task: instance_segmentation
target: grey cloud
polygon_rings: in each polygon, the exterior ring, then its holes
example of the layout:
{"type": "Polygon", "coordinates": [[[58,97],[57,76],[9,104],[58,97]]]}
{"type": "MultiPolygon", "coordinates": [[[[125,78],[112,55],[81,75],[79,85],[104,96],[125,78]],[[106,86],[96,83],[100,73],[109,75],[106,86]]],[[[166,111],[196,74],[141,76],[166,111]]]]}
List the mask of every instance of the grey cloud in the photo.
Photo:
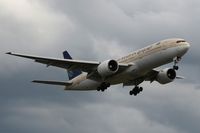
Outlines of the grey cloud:
{"type": "Polygon", "coordinates": [[[70,16],[71,18],[83,27],[87,31],[91,33],[98,38],[103,38],[107,40],[113,40],[117,41],[121,45],[131,47],[131,51],[136,49],[166,38],[177,37],[181,37],[185,39],[192,44],[191,50],[193,54],[188,57],[193,58],[185,61],[189,64],[194,63],[198,64],[199,63],[193,59],[198,58],[199,54],[199,50],[198,43],[200,41],[197,36],[199,34],[198,27],[197,27],[200,20],[197,16],[199,12],[198,7],[198,1],[187,2],[177,1],[156,1],[152,2],[146,1],[130,1],[128,0],[124,2],[119,0],[115,1],[92,1],[88,0],[86,1],[80,1],[77,5],[77,2],[69,1],[63,1],[55,2],[51,4],[55,9],[63,12],[70,16]],[[132,12],[132,16],[131,14],[126,12],[132,12]],[[101,9],[104,8],[104,10],[101,9]]]}
{"type": "Polygon", "coordinates": [[[200,86],[196,86],[195,90],[196,89],[199,90],[200,88],[200,86]]]}
{"type": "MultiPolygon", "coordinates": [[[[5,125],[6,122],[13,126],[19,125],[15,128],[19,131],[25,132],[30,131],[39,132],[44,131],[53,132],[57,131],[58,132],[95,132],[93,131],[100,132],[118,132],[125,131],[129,132],[134,129],[136,131],[144,132],[149,131],[162,131],[162,129],[166,129],[166,132],[169,131],[175,132],[174,129],[164,127],[158,123],[150,122],[147,124],[146,128],[137,128],[135,125],[142,126],[144,125],[139,125],[148,121],[140,112],[134,109],[130,109],[124,108],[119,107],[117,112],[113,112],[113,108],[118,109],[114,107],[116,106],[112,106],[104,104],[89,104],[89,102],[86,106],[82,106],[80,110],[75,109],[77,108],[65,107],[58,105],[52,105],[48,106],[43,104],[43,107],[35,106],[28,106],[22,107],[20,106],[13,109],[11,107],[12,112],[7,112],[10,114],[6,120],[2,117],[5,125]],[[130,120],[130,115],[133,113],[136,115],[131,117],[131,118],[135,118],[130,120]],[[123,118],[119,116],[118,113],[122,114],[123,118]],[[138,121],[134,121],[133,119],[138,119],[138,121]],[[31,129],[35,127],[35,130],[31,130],[31,129]],[[101,114],[104,113],[104,116],[101,114]],[[39,123],[43,123],[42,125],[39,123]]],[[[7,129],[8,131],[13,129],[7,129]]]]}
{"type": "MultiPolygon", "coordinates": [[[[198,114],[193,114],[194,109],[199,110],[196,106],[198,102],[189,105],[186,109],[185,104],[189,104],[192,100],[198,99],[199,95],[195,95],[195,99],[191,98],[183,100],[183,96],[189,96],[193,93],[186,95],[185,91],[190,92],[185,88],[181,94],[179,90],[172,94],[174,88],[168,89],[164,87],[159,87],[155,90],[151,87],[145,91],[139,98],[127,97],[127,90],[123,91],[116,88],[109,90],[99,97],[97,92],[93,94],[93,95],[97,101],[95,101],[87,94],[81,94],[78,95],[71,93],[69,95],[60,95],[54,92],[46,91],[46,95],[53,95],[50,99],[42,93],[44,95],[32,99],[24,98],[27,100],[25,101],[18,99],[14,105],[10,106],[4,105],[1,114],[4,113],[2,117],[1,125],[5,125],[5,127],[12,124],[12,128],[5,129],[9,131],[13,129],[23,132],[31,131],[33,127],[35,132],[47,131],[52,132],[56,130],[59,132],[92,132],[96,130],[107,132],[123,132],[121,131],[131,132],[132,130],[140,132],[178,132],[199,132],[197,123],[199,122],[198,114]],[[61,100],[56,101],[55,95],[59,95],[61,100]],[[159,91],[159,89],[165,89],[164,92],[159,91]],[[78,105],[74,103],[75,98],[78,105]],[[73,95],[71,98],[67,96],[73,95]],[[63,99],[64,96],[68,97],[63,99]]],[[[1,128],[2,131],[5,128],[1,128]]]]}

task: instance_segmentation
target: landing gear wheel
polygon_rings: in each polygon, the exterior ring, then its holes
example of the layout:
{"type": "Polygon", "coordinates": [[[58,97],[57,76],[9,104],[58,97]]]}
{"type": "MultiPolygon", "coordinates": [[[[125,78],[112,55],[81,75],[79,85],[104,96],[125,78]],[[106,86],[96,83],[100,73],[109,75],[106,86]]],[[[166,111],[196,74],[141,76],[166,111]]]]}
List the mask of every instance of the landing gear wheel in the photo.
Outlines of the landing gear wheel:
{"type": "Polygon", "coordinates": [[[177,66],[178,62],[181,60],[181,57],[175,57],[174,60],[174,64],[173,68],[174,70],[178,70],[180,68],[177,66]]]}
{"type": "Polygon", "coordinates": [[[131,95],[137,96],[137,94],[139,94],[142,90],[143,92],[143,88],[141,87],[136,86],[136,87],[132,89],[129,93],[131,95]]]}
{"type": "Polygon", "coordinates": [[[97,89],[97,91],[101,91],[104,92],[109,86],[110,88],[110,83],[103,82],[97,89]]]}
{"type": "Polygon", "coordinates": [[[128,93],[131,95],[137,96],[135,95],[139,94],[134,90],[132,90],[128,93]]]}
{"type": "Polygon", "coordinates": [[[179,67],[174,65],[173,68],[174,70],[178,70],[179,68],[179,67]]]}
{"type": "Polygon", "coordinates": [[[100,90],[103,92],[106,90],[103,88],[100,90]]]}
{"type": "Polygon", "coordinates": [[[131,95],[133,95],[133,91],[132,90],[128,93],[131,95]]]}
{"type": "Polygon", "coordinates": [[[137,96],[138,92],[134,91],[136,92],[133,92],[134,96],[137,96]]]}
{"type": "Polygon", "coordinates": [[[135,90],[136,95],[140,93],[140,88],[139,87],[135,87],[134,92],[135,90]]]}
{"type": "Polygon", "coordinates": [[[139,89],[141,93],[143,91],[143,87],[141,87],[139,89]]]}

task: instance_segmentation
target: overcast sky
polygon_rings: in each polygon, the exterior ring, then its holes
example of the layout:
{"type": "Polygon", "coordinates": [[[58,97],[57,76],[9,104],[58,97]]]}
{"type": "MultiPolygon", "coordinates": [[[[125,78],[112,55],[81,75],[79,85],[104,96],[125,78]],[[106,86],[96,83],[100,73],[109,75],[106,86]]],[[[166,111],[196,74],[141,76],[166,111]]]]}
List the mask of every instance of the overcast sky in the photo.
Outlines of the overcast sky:
{"type": "MultiPolygon", "coordinates": [[[[0,0],[0,68],[0,133],[38,133],[42,132],[55,133],[70,133],[74,132],[89,133],[130,133],[134,132],[139,133],[199,133],[200,129],[199,125],[200,121],[200,85],[199,81],[200,69],[200,44],[200,26],[200,1],[198,0],[0,0]],[[136,97],[128,95],[129,91],[133,87],[126,87],[124,88],[120,85],[111,87],[103,93],[95,92],[64,92],[62,87],[33,84],[29,81],[36,79],[67,80],[67,75],[65,71],[61,69],[51,67],[47,68],[43,65],[35,63],[30,60],[13,57],[3,54],[9,51],[30,54],[53,57],[62,58],[62,52],[67,49],[75,59],[80,59],[98,61],[102,61],[108,59],[115,59],[128,53],[161,40],[176,37],[184,38],[191,43],[191,48],[180,63],[179,75],[186,77],[186,79],[162,86],[156,82],[151,84],[147,82],[142,84],[144,91],[136,97]]],[[[170,67],[174,64],[170,64],[163,67],[170,67]]]]}

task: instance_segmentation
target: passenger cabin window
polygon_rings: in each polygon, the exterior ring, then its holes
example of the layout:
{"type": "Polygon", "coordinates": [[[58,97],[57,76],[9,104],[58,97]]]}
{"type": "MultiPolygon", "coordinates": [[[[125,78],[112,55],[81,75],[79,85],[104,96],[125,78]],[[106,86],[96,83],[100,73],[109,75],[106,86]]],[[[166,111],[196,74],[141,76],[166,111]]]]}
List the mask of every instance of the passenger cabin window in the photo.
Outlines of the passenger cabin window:
{"type": "Polygon", "coordinates": [[[176,43],[187,42],[184,40],[178,40],[176,43]]]}

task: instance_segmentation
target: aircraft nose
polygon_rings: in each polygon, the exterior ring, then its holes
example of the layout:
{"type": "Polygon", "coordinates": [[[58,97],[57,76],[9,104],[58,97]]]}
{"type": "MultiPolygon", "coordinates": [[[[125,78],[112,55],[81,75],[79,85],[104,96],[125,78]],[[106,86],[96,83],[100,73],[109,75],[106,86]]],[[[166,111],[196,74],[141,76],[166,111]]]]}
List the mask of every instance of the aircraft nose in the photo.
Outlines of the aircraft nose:
{"type": "Polygon", "coordinates": [[[189,50],[190,46],[191,45],[187,42],[186,42],[182,45],[181,45],[179,50],[181,55],[183,55],[189,50]]]}
{"type": "Polygon", "coordinates": [[[190,46],[191,45],[187,42],[184,46],[185,51],[187,52],[189,50],[190,46]]]}

